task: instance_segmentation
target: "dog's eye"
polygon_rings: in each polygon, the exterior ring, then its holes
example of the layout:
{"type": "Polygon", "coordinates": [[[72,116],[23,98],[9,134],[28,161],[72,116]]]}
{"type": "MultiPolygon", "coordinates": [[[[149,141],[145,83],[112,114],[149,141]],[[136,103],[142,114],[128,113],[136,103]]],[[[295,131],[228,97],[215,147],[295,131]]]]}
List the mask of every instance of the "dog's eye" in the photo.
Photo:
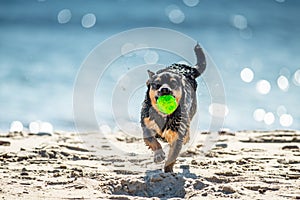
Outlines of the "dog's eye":
{"type": "Polygon", "coordinates": [[[152,89],[157,90],[161,87],[161,85],[157,83],[151,83],[151,85],[152,89]]]}
{"type": "Polygon", "coordinates": [[[176,88],[178,84],[177,81],[173,80],[170,82],[170,87],[174,89],[175,88],[176,88]]]}

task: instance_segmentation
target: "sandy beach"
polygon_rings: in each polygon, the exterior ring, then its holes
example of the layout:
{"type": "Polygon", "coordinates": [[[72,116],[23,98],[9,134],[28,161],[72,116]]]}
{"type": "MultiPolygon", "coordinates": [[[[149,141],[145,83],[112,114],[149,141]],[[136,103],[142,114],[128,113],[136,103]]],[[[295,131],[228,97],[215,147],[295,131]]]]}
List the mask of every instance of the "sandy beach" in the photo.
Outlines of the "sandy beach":
{"type": "Polygon", "coordinates": [[[181,153],[175,166],[175,173],[164,173],[160,170],[164,164],[153,164],[153,154],[145,147],[141,138],[128,137],[120,132],[112,134],[108,137],[98,133],[90,133],[80,134],[60,131],[52,134],[6,133],[1,133],[0,144],[0,174],[1,184],[0,195],[1,199],[167,199],[171,198],[176,199],[300,199],[300,131],[256,131],[220,132],[215,147],[206,153],[202,152],[203,143],[210,133],[206,132],[199,132],[196,141],[181,153]],[[95,144],[86,144],[84,137],[94,138],[95,144]],[[114,147],[125,150],[118,152],[114,147]],[[145,152],[139,154],[139,150],[145,152]]]}

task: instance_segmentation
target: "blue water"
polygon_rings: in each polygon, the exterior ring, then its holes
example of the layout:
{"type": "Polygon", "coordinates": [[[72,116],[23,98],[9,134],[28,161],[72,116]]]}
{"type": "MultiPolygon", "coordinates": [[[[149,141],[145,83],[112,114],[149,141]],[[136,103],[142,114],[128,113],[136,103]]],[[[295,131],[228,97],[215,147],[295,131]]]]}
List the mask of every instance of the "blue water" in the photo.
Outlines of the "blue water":
{"type": "MultiPolygon", "coordinates": [[[[200,42],[218,68],[223,80],[226,96],[226,104],[229,110],[223,127],[235,130],[248,129],[300,129],[300,111],[299,107],[300,87],[294,83],[294,73],[300,69],[300,15],[299,11],[300,1],[294,0],[277,1],[273,0],[255,0],[249,1],[231,0],[200,0],[195,7],[189,7],[182,1],[142,1],[134,0],[104,1],[68,0],[58,1],[42,0],[38,1],[2,0],[0,4],[0,131],[8,131],[11,122],[16,120],[20,121],[26,126],[32,121],[39,120],[51,122],[55,129],[75,130],[73,115],[73,91],[76,77],[82,63],[89,53],[100,43],[111,36],[120,32],[134,28],[145,27],[160,27],[173,29],[181,32],[200,42]],[[253,118],[253,113],[258,107],[273,114],[274,119],[271,124],[257,121],[253,118]],[[263,95],[256,90],[256,83],[260,80],[270,81],[271,87],[270,93],[263,95]],[[282,125],[278,111],[279,106],[284,107],[284,113],[292,117],[294,121],[286,127],[282,125]],[[175,8],[185,15],[180,23],[175,23],[168,16],[168,10],[175,8]],[[241,80],[240,73],[246,66],[254,72],[254,78],[249,84],[241,80]],[[96,23],[89,28],[82,27],[82,17],[88,13],[92,13],[96,18],[96,23]],[[58,14],[64,9],[68,9],[72,15],[69,21],[63,25],[58,22],[58,14]],[[277,79],[281,74],[289,80],[289,87],[287,91],[281,91],[277,85],[277,79]]],[[[101,124],[108,123],[114,129],[112,117],[105,104],[100,102],[105,98],[109,102],[110,96],[100,92],[101,87],[95,95],[96,108],[95,112],[101,124]]],[[[201,123],[199,129],[207,129],[209,122],[208,106],[210,102],[204,81],[200,79],[199,95],[201,123]]],[[[138,122],[138,113],[140,104],[144,96],[143,92],[145,88],[141,88],[133,97],[131,105],[137,105],[128,109],[134,122],[138,122]]],[[[176,57],[161,53],[158,62],[167,65],[181,60],[176,57]]],[[[129,57],[119,61],[124,66],[130,68],[133,62],[141,64],[144,60],[137,56],[129,57]]],[[[104,81],[108,88],[113,88],[114,80],[111,76],[107,76],[104,81]]]]}

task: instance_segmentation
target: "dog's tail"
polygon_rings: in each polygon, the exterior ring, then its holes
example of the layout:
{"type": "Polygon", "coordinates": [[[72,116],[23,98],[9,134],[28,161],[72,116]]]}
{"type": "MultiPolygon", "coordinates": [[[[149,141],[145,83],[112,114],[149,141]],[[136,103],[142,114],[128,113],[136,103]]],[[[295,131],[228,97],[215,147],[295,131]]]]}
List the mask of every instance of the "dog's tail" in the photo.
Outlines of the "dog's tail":
{"type": "Polygon", "coordinates": [[[197,44],[194,49],[195,54],[197,59],[197,62],[195,66],[194,65],[195,72],[194,77],[196,78],[200,76],[204,71],[206,68],[206,59],[203,51],[199,44],[197,42],[197,44]]]}

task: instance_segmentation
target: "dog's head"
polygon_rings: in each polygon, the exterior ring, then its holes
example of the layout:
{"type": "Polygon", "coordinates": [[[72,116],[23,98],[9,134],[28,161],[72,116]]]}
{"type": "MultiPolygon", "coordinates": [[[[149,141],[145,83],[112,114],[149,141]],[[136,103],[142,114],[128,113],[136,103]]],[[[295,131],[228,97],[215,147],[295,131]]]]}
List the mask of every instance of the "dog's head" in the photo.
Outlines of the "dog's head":
{"type": "Polygon", "coordinates": [[[153,73],[155,72],[148,71],[149,76],[149,80],[147,82],[148,90],[148,94],[151,101],[152,106],[159,112],[158,108],[157,107],[157,100],[160,96],[167,95],[171,95],[175,97],[177,104],[178,105],[179,105],[182,98],[183,92],[183,88],[182,75],[174,73],[167,71],[161,72],[157,74],[153,73]]]}

